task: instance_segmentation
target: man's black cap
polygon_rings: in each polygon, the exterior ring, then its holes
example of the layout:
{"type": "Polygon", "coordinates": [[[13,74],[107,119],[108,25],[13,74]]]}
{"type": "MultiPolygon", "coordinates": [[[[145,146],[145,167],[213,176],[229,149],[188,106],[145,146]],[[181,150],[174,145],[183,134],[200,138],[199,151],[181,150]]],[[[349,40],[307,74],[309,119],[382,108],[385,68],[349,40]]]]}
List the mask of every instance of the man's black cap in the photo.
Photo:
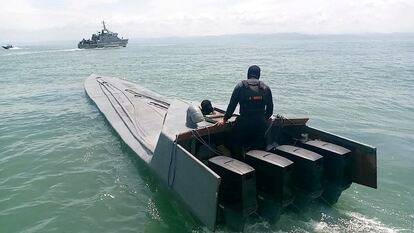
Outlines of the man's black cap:
{"type": "Polygon", "coordinates": [[[210,100],[203,100],[201,103],[201,110],[203,114],[203,115],[207,115],[211,114],[214,110],[213,108],[210,100]]]}
{"type": "Polygon", "coordinates": [[[249,80],[250,78],[259,79],[260,77],[260,67],[256,65],[251,65],[253,66],[250,66],[248,70],[247,77],[249,80]]]}

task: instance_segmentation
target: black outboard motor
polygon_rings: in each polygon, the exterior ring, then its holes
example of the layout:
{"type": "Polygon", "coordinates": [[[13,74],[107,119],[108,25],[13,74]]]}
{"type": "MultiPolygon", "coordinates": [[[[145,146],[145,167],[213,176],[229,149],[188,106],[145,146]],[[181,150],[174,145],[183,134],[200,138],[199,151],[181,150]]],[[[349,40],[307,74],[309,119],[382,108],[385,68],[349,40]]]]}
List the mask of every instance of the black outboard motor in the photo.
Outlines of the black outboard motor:
{"type": "Polygon", "coordinates": [[[218,195],[219,209],[219,217],[218,221],[223,220],[224,224],[235,230],[239,231],[243,230],[244,224],[247,217],[256,212],[257,208],[256,180],[255,171],[252,167],[244,163],[230,157],[222,156],[216,156],[208,160],[208,166],[221,177],[221,181],[218,195]]]}
{"type": "Polygon", "coordinates": [[[294,199],[293,188],[293,162],[286,158],[269,152],[257,150],[253,150],[246,153],[245,162],[250,165],[256,170],[258,199],[258,209],[259,215],[268,219],[272,223],[278,220],[283,209],[285,207],[292,203],[294,199]]]}
{"type": "Polygon", "coordinates": [[[294,203],[297,206],[305,206],[312,200],[320,197],[323,191],[322,179],[323,177],[323,157],[316,153],[299,147],[287,145],[283,145],[275,148],[275,152],[281,156],[285,157],[294,162],[295,166],[294,171],[294,175],[296,193],[296,197],[294,203]]]}
{"type": "Polygon", "coordinates": [[[352,182],[351,171],[351,156],[350,158],[351,151],[341,146],[326,142],[318,140],[310,140],[303,143],[301,146],[309,150],[316,152],[324,157],[324,191],[321,197],[325,200],[330,204],[336,203],[343,190],[348,189],[352,182]]]}

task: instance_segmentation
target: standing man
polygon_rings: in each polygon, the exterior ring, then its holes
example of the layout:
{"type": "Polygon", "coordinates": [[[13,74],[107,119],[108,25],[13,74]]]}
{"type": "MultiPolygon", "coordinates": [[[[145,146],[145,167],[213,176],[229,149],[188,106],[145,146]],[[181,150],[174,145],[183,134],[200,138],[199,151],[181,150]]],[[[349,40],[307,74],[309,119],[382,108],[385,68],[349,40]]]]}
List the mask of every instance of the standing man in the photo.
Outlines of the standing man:
{"type": "Polygon", "coordinates": [[[261,81],[259,81],[260,75],[260,70],[259,66],[254,65],[249,67],[247,75],[247,80],[244,80],[238,83],[234,89],[228,106],[226,112],[222,121],[218,122],[219,125],[224,125],[226,122],[232,115],[237,105],[240,104],[240,114],[237,118],[233,131],[235,142],[239,148],[249,144],[254,149],[262,149],[265,147],[264,139],[264,135],[267,125],[267,120],[273,115],[273,103],[271,89],[261,81]]]}

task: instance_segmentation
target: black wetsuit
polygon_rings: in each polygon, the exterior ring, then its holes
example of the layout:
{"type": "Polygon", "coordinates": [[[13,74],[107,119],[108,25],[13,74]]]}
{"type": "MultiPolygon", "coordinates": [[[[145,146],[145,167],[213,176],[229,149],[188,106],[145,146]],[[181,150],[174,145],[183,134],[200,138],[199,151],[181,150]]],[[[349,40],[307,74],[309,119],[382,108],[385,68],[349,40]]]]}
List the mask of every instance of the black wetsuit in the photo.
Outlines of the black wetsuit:
{"type": "Polygon", "coordinates": [[[250,145],[252,149],[263,149],[264,145],[264,135],[267,125],[267,120],[273,115],[273,103],[271,89],[260,80],[252,78],[250,79],[244,80],[237,84],[233,92],[225,114],[224,119],[227,120],[231,117],[237,105],[240,104],[240,116],[237,117],[233,131],[234,139],[233,143],[239,146],[243,146],[250,145]]]}

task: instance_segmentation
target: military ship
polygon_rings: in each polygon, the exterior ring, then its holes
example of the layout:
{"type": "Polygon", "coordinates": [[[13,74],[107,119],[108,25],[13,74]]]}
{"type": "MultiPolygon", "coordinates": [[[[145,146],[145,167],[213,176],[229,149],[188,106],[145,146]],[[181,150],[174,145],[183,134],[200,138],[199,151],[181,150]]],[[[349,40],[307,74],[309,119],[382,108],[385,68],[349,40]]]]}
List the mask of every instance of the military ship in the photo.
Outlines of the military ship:
{"type": "Polygon", "coordinates": [[[126,47],[127,43],[128,43],[128,39],[120,38],[118,37],[118,33],[116,33],[112,32],[107,29],[104,20],[103,23],[103,29],[99,32],[97,34],[93,34],[91,38],[92,39],[84,40],[86,39],[81,40],[78,44],[78,48],[81,49],[106,48],[109,47],[126,47]]]}

